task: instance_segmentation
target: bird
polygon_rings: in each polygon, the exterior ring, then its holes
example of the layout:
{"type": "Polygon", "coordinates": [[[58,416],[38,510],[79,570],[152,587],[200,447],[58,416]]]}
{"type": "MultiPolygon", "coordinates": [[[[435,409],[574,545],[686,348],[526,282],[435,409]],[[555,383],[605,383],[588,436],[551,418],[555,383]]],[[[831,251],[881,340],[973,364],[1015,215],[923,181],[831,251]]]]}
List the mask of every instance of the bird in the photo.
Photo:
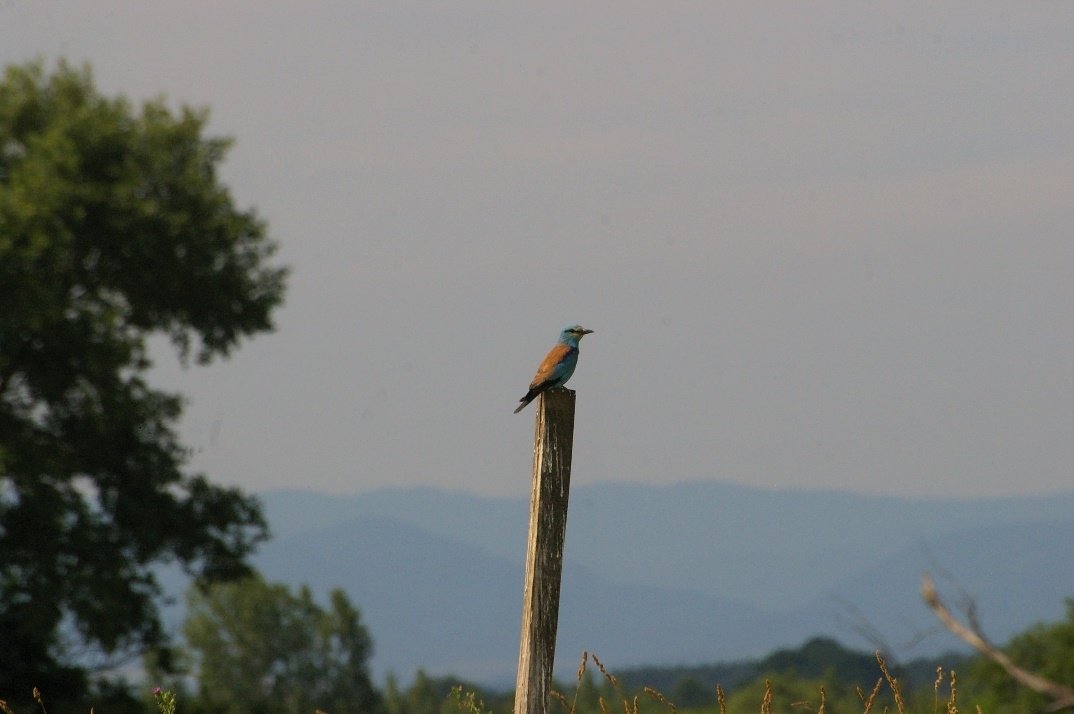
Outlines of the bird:
{"type": "Polygon", "coordinates": [[[517,414],[539,395],[546,390],[561,386],[569,380],[576,368],[579,351],[579,342],[583,336],[595,332],[580,325],[572,325],[563,329],[557,343],[548,353],[538,368],[526,394],[520,400],[520,404],[513,412],[517,414]]]}

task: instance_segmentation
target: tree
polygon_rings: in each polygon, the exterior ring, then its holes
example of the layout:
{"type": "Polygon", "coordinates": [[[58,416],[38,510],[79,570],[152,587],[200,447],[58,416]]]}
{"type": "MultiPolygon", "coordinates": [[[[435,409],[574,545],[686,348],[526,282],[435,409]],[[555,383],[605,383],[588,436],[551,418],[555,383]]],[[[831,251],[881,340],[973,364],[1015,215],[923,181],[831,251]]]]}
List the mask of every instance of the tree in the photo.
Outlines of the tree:
{"type": "Polygon", "coordinates": [[[319,608],[304,585],[295,596],[285,585],[270,584],[255,576],[238,581],[191,589],[189,596],[189,615],[182,631],[194,653],[201,702],[207,711],[268,714],[283,713],[307,714],[317,708],[331,712],[369,712],[378,709],[380,701],[370,679],[367,666],[373,643],[358,614],[341,589],[331,591],[329,609],[319,608]]]}
{"type": "Polygon", "coordinates": [[[235,577],[246,572],[245,557],[267,533],[258,504],[238,491],[214,486],[203,474],[190,473],[174,428],[183,404],[178,396],[151,389],[144,376],[151,365],[145,342],[153,334],[167,334],[185,362],[192,353],[200,364],[228,354],[244,337],[272,329],[271,313],[282,301],[286,270],[269,264],[275,248],[254,212],[237,210],[215,174],[229,142],[202,136],[207,113],[185,107],[174,113],[159,99],[134,110],[124,98],[104,98],[95,90],[89,70],[61,65],[50,75],[38,63],[7,68],[0,83],[0,634],[0,697],[22,702],[36,685],[47,697],[77,699],[87,687],[87,649],[107,662],[163,643],[156,602],[160,593],[150,565],[173,560],[201,579],[235,577]]]}
{"type": "Polygon", "coordinates": [[[406,714],[439,714],[447,705],[447,695],[443,681],[438,682],[428,676],[423,669],[419,669],[412,684],[403,697],[402,711],[406,714]]]}
{"type": "Polygon", "coordinates": [[[715,701],[713,692],[693,676],[685,676],[677,681],[671,693],[671,699],[677,706],[685,708],[700,708],[715,701]]]}

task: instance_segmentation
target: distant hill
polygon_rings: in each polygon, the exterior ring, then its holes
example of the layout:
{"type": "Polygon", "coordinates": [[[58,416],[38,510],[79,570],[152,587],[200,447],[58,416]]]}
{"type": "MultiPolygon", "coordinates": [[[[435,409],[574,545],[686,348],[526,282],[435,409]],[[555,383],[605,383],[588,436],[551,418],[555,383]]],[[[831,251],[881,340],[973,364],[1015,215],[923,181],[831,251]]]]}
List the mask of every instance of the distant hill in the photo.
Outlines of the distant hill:
{"type": "MultiPolygon", "coordinates": [[[[952,649],[958,642],[937,632],[908,648],[906,644],[935,627],[918,594],[921,570],[949,571],[979,600],[981,619],[999,642],[1036,621],[1061,618],[1063,597],[1074,593],[1074,494],[1041,498],[936,501],[818,492],[776,492],[706,482],[669,487],[610,484],[575,489],[571,495],[557,657],[558,669],[569,676],[583,649],[597,652],[610,667],[723,662],[756,656],[824,634],[857,648],[873,649],[866,631],[910,657],[952,649]]],[[[261,494],[275,538],[263,547],[255,562],[269,579],[310,584],[316,593],[341,585],[361,609],[375,639],[374,669],[379,675],[391,670],[405,681],[420,667],[432,674],[451,673],[490,685],[511,685],[517,654],[523,554],[528,505],[524,499],[494,499],[430,489],[400,489],[343,497],[297,491],[261,494]]]]}
{"type": "MultiPolygon", "coordinates": [[[[572,490],[565,557],[613,581],[713,593],[769,609],[790,609],[827,592],[831,583],[927,538],[961,531],[1074,517],[1074,492],[1061,496],[991,499],[914,499],[819,491],[772,491],[714,482],[660,486],[605,484],[572,490]]],[[[274,532],[278,538],[362,516],[389,518],[514,561],[522,559],[529,507],[525,499],[489,499],[465,493],[423,489],[385,489],[355,496],[338,497],[306,492],[279,491],[262,494],[274,532]]]]}

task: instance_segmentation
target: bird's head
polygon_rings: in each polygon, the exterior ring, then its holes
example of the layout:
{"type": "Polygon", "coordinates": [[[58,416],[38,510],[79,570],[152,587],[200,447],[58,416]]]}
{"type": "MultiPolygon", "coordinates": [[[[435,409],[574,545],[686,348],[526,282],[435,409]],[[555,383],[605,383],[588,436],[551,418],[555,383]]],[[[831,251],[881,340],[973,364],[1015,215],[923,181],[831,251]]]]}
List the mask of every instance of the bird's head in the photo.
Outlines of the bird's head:
{"type": "Polygon", "coordinates": [[[584,328],[580,325],[572,325],[572,326],[565,327],[561,333],[560,342],[577,344],[584,335],[592,333],[594,331],[592,330],[584,328]]]}

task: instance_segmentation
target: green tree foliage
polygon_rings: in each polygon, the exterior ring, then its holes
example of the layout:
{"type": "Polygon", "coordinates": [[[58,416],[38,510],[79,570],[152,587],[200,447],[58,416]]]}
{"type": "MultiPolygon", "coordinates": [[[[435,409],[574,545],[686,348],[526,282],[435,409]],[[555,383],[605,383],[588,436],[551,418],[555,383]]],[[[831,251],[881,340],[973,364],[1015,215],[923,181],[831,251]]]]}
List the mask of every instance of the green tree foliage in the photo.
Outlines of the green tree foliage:
{"type": "Polygon", "coordinates": [[[389,674],[384,695],[384,711],[388,714],[459,714],[463,712],[508,712],[512,711],[513,695],[509,692],[496,692],[483,689],[475,684],[461,680],[455,676],[431,677],[423,670],[419,669],[409,687],[401,689],[395,677],[389,674]]]}
{"type": "MultiPolygon", "coordinates": [[[[865,687],[873,685],[879,673],[875,654],[848,649],[831,638],[814,637],[795,648],[779,649],[761,658],[708,665],[692,666],[635,668],[617,672],[617,676],[627,690],[650,686],[666,693],[678,691],[680,687],[686,687],[689,699],[694,697],[689,691],[696,690],[695,683],[701,683],[707,687],[720,683],[730,692],[748,683],[763,683],[765,677],[774,674],[791,674],[805,679],[847,682],[865,687]]],[[[950,653],[942,656],[916,659],[894,666],[898,676],[919,683],[928,684],[933,680],[936,666],[959,667],[966,659],[965,655],[950,653]]]]}
{"type": "Polygon", "coordinates": [[[692,676],[687,676],[680,679],[675,685],[670,694],[670,700],[682,708],[699,708],[711,704],[715,701],[714,691],[692,676]]]}
{"type": "MultiPolygon", "coordinates": [[[[1053,623],[1036,625],[1011,639],[1003,650],[1018,666],[1058,683],[1074,686],[1074,598],[1067,598],[1066,603],[1066,619],[1053,623]]],[[[976,657],[969,671],[966,700],[980,705],[983,710],[995,714],[1036,711],[1044,711],[1051,700],[1017,683],[998,665],[985,657],[976,657]]]]}
{"type": "Polygon", "coordinates": [[[842,646],[832,638],[816,637],[809,640],[798,648],[780,649],[763,658],[758,664],[759,669],[764,672],[789,673],[808,678],[826,678],[852,682],[865,682],[875,678],[877,671],[877,660],[873,654],[854,651],[842,646]]]}
{"type": "Polygon", "coordinates": [[[202,363],[227,354],[245,337],[271,329],[271,313],[282,301],[286,271],[269,263],[275,247],[254,213],[237,210],[215,174],[228,142],[203,136],[206,113],[184,108],[174,113],[160,100],[134,110],[126,100],[100,96],[88,72],[61,64],[49,75],[40,64],[7,67],[0,82],[0,634],[0,696],[19,702],[36,686],[51,697],[77,697],[87,686],[85,649],[107,659],[159,644],[163,640],[155,602],[158,590],[150,565],[172,560],[203,579],[242,575],[245,557],[266,532],[257,503],[237,491],[221,488],[184,469],[186,454],[173,431],[182,406],[180,397],[152,389],[144,378],[150,364],[145,341],[153,334],[167,334],[185,359],[191,353],[202,363]]]}
{"type": "Polygon", "coordinates": [[[306,586],[293,595],[285,585],[271,584],[255,576],[236,581],[192,588],[189,593],[189,616],[182,630],[195,656],[200,704],[205,711],[262,714],[307,714],[317,709],[332,712],[371,712],[379,709],[380,700],[369,678],[368,665],[373,643],[356,610],[341,590],[333,590],[327,610],[317,606],[306,586]]]}
{"type": "Polygon", "coordinates": [[[393,687],[386,700],[386,708],[389,714],[438,714],[456,708],[447,700],[451,685],[446,681],[437,681],[429,677],[423,670],[419,669],[412,684],[407,690],[400,692],[397,688],[393,687]]]}

